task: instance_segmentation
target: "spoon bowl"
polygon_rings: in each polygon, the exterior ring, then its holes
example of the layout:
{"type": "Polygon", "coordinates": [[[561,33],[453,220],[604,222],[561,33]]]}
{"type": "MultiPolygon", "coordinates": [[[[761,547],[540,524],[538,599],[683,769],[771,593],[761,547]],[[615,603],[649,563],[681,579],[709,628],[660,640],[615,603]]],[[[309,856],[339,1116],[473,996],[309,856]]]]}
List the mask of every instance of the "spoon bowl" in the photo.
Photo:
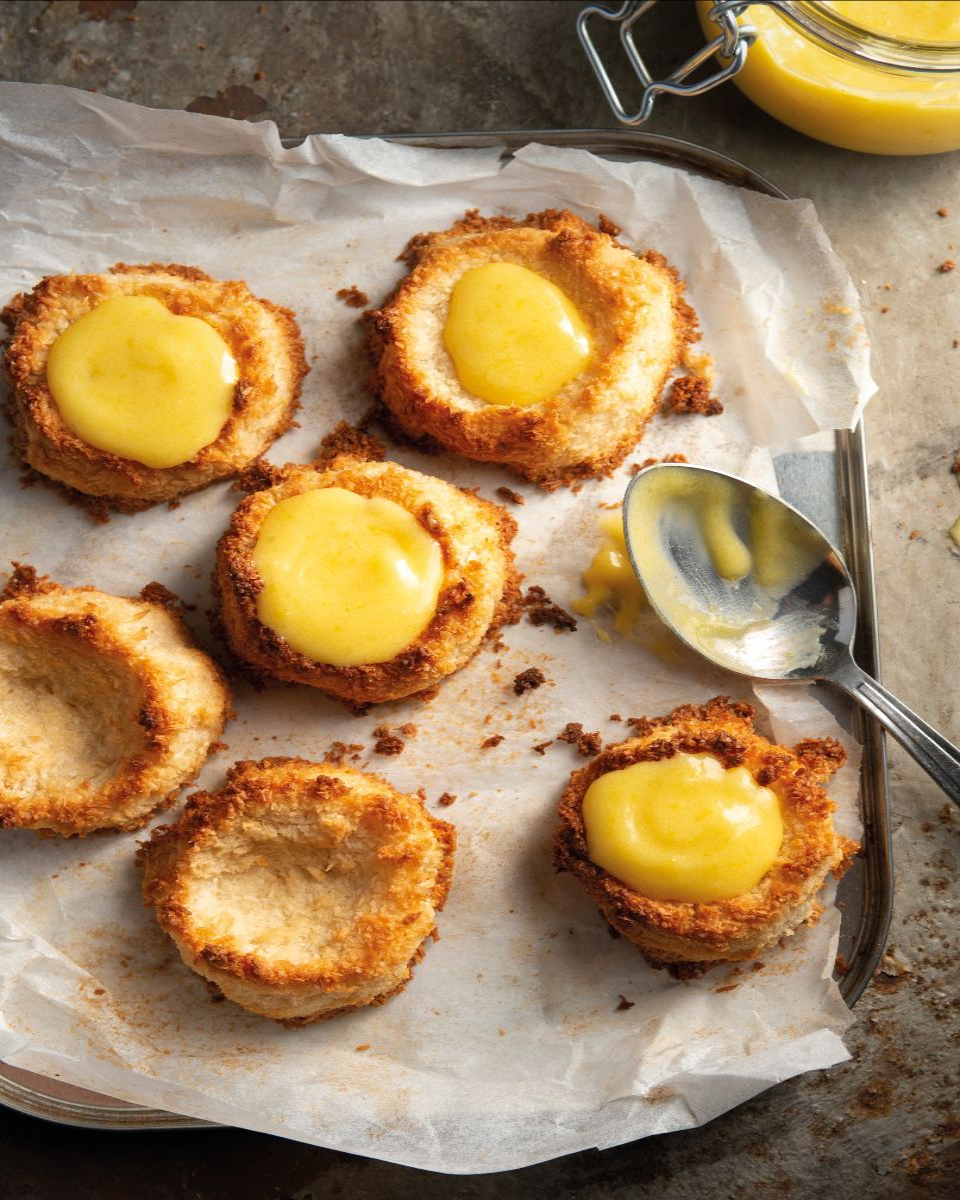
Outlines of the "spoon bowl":
{"type": "Polygon", "coordinates": [[[789,682],[830,681],[868,710],[892,733],[955,802],[960,804],[960,751],[858,667],[851,656],[857,613],[855,587],[840,554],[818,528],[785,501],[735,476],[692,464],[657,464],[638,473],[628,486],[623,505],[624,531],[630,562],[656,614],[689,647],[722,668],[758,679],[789,682]]]}

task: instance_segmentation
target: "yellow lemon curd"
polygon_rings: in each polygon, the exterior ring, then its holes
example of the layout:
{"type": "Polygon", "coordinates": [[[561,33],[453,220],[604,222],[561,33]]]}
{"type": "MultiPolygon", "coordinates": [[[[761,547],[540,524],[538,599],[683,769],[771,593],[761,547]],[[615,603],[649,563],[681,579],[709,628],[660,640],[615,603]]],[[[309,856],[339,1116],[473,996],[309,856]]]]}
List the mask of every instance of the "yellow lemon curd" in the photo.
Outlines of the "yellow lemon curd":
{"type": "Polygon", "coordinates": [[[224,339],[200,318],[175,315],[158,300],[145,295],[107,299],[68,327],[53,344],[48,358],[47,383],[62,418],[72,432],[93,447],[154,468],[170,468],[190,461],[199,451],[216,440],[232,411],[238,367],[224,339]]]}
{"type": "Polygon", "coordinates": [[[656,762],[643,762],[603,775],[590,785],[582,803],[589,859],[641,895],[657,900],[702,903],[725,900],[751,891],[775,862],[783,837],[782,817],[776,793],[758,785],[744,767],[726,768],[708,754],[681,754],[656,762]]]}
{"type": "Polygon", "coordinates": [[[620,510],[603,512],[599,521],[602,537],[601,545],[590,564],[582,574],[582,580],[587,593],[570,604],[575,612],[590,619],[594,619],[602,606],[613,608],[615,630],[625,637],[629,636],[646,601],[645,596],[629,560],[620,510]]]}
{"type": "Polygon", "coordinates": [[[443,334],[444,342],[463,388],[486,403],[526,407],[548,399],[577,377],[587,367],[592,353],[589,332],[577,309],[560,288],[537,273],[514,263],[497,262],[470,269],[454,284],[443,334]]]}
{"type": "MultiPolygon", "coordinates": [[[[802,34],[772,10],[761,4],[752,5],[741,20],[758,28],[759,38],[748,50],[745,66],[734,80],[744,93],[773,117],[811,137],[849,150],[890,155],[932,154],[960,148],[960,71],[930,73],[893,71],[832,53],[802,34]]],[[[960,0],[831,0],[825,7],[864,30],[892,38],[907,46],[918,43],[960,47],[960,0]]],[[[711,38],[717,30],[706,18],[712,0],[697,0],[702,25],[711,38]]]]}
{"type": "Polygon", "coordinates": [[[422,633],[435,613],[444,570],[441,547],[406,509],[388,499],[363,497],[341,488],[331,487],[295,495],[279,502],[264,519],[253,553],[253,562],[264,585],[257,602],[258,619],[285,639],[292,648],[315,661],[340,666],[382,663],[393,659],[422,633]]]}

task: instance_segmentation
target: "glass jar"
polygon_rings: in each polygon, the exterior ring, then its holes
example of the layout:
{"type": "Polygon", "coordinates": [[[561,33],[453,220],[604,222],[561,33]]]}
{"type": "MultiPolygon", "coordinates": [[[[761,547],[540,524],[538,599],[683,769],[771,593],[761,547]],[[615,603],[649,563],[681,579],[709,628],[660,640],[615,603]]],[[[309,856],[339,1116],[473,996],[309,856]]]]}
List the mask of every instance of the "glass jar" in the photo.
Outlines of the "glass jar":
{"type": "MultiPolygon", "coordinates": [[[[960,0],[783,0],[735,6],[738,22],[755,27],[758,37],[749,47],[743,67],[733,78],[742,91],[755,103],[779,121],[815,139],[854,151],[891,155],[935,154],[960,148],[960,0]]],[[[701,23],[710,39],[719,31],[709,16],[715,0],[696,0],[701,23]]]]}

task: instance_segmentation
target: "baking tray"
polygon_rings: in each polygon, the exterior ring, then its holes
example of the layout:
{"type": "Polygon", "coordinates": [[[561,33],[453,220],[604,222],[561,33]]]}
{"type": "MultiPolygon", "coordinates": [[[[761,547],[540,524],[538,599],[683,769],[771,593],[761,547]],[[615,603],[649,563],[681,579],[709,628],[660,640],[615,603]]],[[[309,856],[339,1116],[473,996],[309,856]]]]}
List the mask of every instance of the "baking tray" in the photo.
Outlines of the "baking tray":
{"type": "MultiPolygon", "coordinates": [[[[857,589],[859,608],[854,654],[862,669],[879,679],[880,663],[864,432],[862,422],[853,430],[817,439],[815,449],[807,446],[774,457],[780,494],[822,528],[843,553],[857,589]]],[[[837,903],[842,913],[839,947],[842,965],[837,981],[843,1000],[852,1008],[869,983],[883,950],[891,918],[893,891],[887,764],[883,731],[878,724],[838,695],[834,707],[841,722],[848,726],[863,746],[860,787],[863,850],[840,884],[837,903]]],[[[387,137],[402,144],[440,148],[485,148],[502,145],[505,157],[529,142],[583,149],[604,157],[660,162],[783,199],[786,194],[762,176],[732,158],[683,140],[644,132],[597,130],[531,130],[387,137]]],[[[214,1129],[210,1122],[118,1101],[0,1063],[0,1103],[24,1113],[60,1124],[114,1130],[214,1129]]],[[[296,145],[299,139],[285,139],[285,145],[296,145]]]]}

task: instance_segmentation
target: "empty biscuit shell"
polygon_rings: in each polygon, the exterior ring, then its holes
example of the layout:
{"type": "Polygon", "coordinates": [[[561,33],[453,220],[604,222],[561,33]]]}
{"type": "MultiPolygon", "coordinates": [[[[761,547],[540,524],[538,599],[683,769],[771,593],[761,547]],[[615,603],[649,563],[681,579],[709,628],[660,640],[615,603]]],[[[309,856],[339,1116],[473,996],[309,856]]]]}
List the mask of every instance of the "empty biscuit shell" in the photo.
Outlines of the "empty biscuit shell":
{"type": "Polygon", "coordinates": [[[243,469],[291,426],[307,365],[298,327],[293,312],[254,296],[242,281],[217,281],[196,268],[174,264],[114,265],[105,274],[48,276],[28,292],[15,297],[1,315],[12,332],[4,361],[11,385],[11,408],[15,447],[26,466],[87,498],[92,509],[107,506],[131,512],[190,493],[243,469]],[[201,318],[220,335],[237,363],[239,378],[234,390],[231,412],[216,438],[186,463],[159,469],[91,446],[70,429],[62,417],[47,382],[47,364],[52,346],[66,329],[106,300],[131,296],[151,296],[176,315],[201,318]]]}
{"type": "Polygon", "coordinates": [[[607,473],[621,462],[639,440],[668,377],[698,333],[695,314],[683,298],[684,288],[675,271],[654,251],[640,256],[568,211],[547,210],[518,221],[504,217],[484,219],[473,211],[449,230],[415,237],[405,255],[413,268],[382,308],[366,315],[372,369],[369,383],[401,433],[414,440],[425,438],[464,457],[501,464],[548,489],[607,473]],[[590,331],[595,352],[587,368],[553,395],[530,406],[485,403],[464,388],[442,338],[453,288],[467,270],[496,262],[518,264],[554,283],[573,302],[590,331]]]}
{"type": "Polygon", "coordinates": [[[65,588],[37,576],[31,568],[19,566],[5,589],[0,607],[0,827],[27,828],[63,836],[140,828],[154,811],[170,803],[183,785],[192,782],[225,724],[230,697],[218,668],[196,645],[181,618],[170,609],[158,584],[144,590],[142,597],[126,599],[87,588],[65,588]]]}
{"type": "Polygon", "coordinates": [[[454,827],[427,814],[420,797],[402,794],[381,779],[348,767],[311,763],[297,758],[275,758],[235,764],[219,792],[192,796],[176,824],[159,827],[140,851],[145,901],[155,907],[158,922],[173,939],[185,963],[239,1005],[289,1026],[303,1025],[363,1006],[382,1003],[405,987],[449,891],[455,843],[454,827]]]}
{"type": "Polygon", "coordinates": [[[239,505],[218,544],[215,583],[224,635],[234,653],[266,676],[316,687],[357,707],[423,692],[468,663],[483,642],[505,623],[518,619],[519,591],[511,544],[517,524],[503,508],[436,478],[393,463],[362,458],[356,453],[343,453],[326,462],[302,466],[292,465],[270,472],[272,485],[250,495],[239,505]],[[336,486],[364,497],[382,497],[402,507],[439,543],[443,559],[443,576],[434,616],[415,640],[389,661],[341,667],[312,660],[296,650],[257,617],[257,601],[263,586],[252,557],[265,516],[281,501],[304,492],[336,486]]]}
{"type": "Polygon", "coordinates": [[[752,707],[719,697],[702,706],[680,706],[664,717],[636,721],[637,736],[602,751],[589,765],[573,773],[559,807],[560,821],[554,836],[554,862],[559,870],[569,871],[590,894],[613,929],[636,945],[651,965],[665,967],[679,977],[694,977],[715,963],[754,960],[804,923],[816,919],[820,912],[816,898],[828,874],[842,875],[859,846],[835,832],[832,817],[834,806],[821,785],[845,763],[845,751],[834,739],[807,739],[791,749],[771,743],[754,730],[752,707]],[[726,900],[699,903],[653,899],[642,895],[594,863],[589,857],[582,808],[587,789],[600,776],[638,763],[663,760],[677,754],[710,754],[725,768],[744,766],[758,785],[771,789],[779,799],[784,835],[776,860],[753,890],[726,900]]]}

